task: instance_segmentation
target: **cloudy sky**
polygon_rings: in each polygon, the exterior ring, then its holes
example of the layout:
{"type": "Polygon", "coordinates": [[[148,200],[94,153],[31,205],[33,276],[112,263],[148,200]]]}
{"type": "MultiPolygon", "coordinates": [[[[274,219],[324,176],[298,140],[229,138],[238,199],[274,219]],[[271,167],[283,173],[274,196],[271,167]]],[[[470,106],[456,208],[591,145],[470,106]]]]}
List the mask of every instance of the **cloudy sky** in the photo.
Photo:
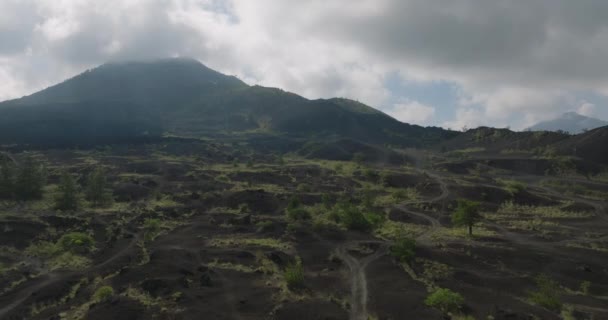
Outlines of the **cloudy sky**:
{"type": "Polygon", "coordinates": [[[455,129],[485,125],[520,129],[570,110],[608,120],[608,0],[308,0],[0,0],[0,100],[19,97],[39,90],[107,61],[182,56],[192,57],[221,72],[236,75],[248,83],[280,87],[309,98],[340,97],[353,98],[382,110],[405,122],[448,127],[455,129]]]}

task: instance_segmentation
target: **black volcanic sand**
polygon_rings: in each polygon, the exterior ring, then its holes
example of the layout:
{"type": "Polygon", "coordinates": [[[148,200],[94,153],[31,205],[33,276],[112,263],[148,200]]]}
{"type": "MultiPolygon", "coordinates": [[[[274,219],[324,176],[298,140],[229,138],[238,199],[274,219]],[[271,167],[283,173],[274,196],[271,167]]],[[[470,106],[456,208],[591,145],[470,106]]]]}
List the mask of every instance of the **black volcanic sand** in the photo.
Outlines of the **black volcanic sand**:
{"type": "MultiPolygon", "coordinates": [[[[301,159],[281,165],[274,156],[234,143],[184,142],[159,145],[116,146],[106,150],[50,150],[39,153],[47,160],[53,181],[57,181],[56,170],[67,167],[82,178],[96,166],[107,167],[115,198],[113,206],[103,209],[84,209],[74,213],[56,213],[41,201],[35,205],[3,203],[0,215],[0,319],[59,319],[60,313],[65,318],[116,319],[355,319],[363,314],[353,314],[351,291],[355,274],[341,257],[341,248],[358,263],[373,256],[363,271],[367,292],[365,304],[366,315],[378,319],[447,319],[445,313],[424,304],[431,288],[425,277],[425,261],[449,267],[449,274],[432,279],[432,287],[448,288],[461,294],[466,301],[461,311],[478,319],[560,319],[560,314],[528,302],[529,292],[535,290],[534,277],[544,273],[561,285],[560,300],[571,309],[576,319],[607,319],[608,273],[607,203],[561,195],[537,184],[546,178],[546,162],[534,160],[495,160],[485,164],[513,172],[508,178],[534,184],[513,195],[496,182],[498,177],[483,173],[475,179],[468,173],[479,161],[452,161],[438,165],[448,171],[423,171],[393,167],[383,176],[384,187],[417,189],[421,199],[401,205],[374,206],[373,210],[385,213],[389,222],[427,231],[420,238],[415,259],[410,265],[414,278],[388,252],[390,241],[369,233],[324,227],[309,221],[290,222],[283,213],[291,198],[295,197],[304,205],[322,208],[323,196],[330,201],[358,194],[364,188],[381,183],[365,177],[363,165],[353,175],[336,173],[334,164],[301,159]],[[449,215],[459,197],[479,201],[490,214],[508,200],[521,205],[560,206],[567,211],[596,215],[584,218],[549,219],[554,225],[525,230],[484,220],[484,228],[495,233],[471,238],[456,236],[434,239],[433,233],[445,234],[452,225],[449,215]],[[47,259],[29,253],[28,247],[41,241],[56,242],[65,232],[88,232],[95,240],[95,250],[81,255],[91,261],[88,267],[50,269],[47,259]],[[301,287],[288,289],[283,278],[284,269],[301,259],[305,280],[301,287]],[[144,222],[149,219],[159,219],[163,232],[153,240],[145,239],[144,222]],[[115,294],[104,301],[93,301],[93,293],[103,285],[112,287],[115,294]],[[577,292],[584,281],[589,282],[589,293],[577,292]]],[[[590,190],[608,191],[608,185],[597,181],[587,184],[590,190]]],[[[373,190],[376,195],[386,195],[382,185],[373,190]]]]}

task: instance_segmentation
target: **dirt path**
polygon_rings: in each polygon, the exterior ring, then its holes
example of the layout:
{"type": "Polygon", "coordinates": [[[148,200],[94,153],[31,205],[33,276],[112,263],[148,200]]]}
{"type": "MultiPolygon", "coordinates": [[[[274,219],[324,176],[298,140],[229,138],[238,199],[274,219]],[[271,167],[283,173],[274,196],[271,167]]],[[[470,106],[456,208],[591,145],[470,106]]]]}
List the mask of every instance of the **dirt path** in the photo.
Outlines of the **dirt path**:
{"type": "Polygon", "coordinates": [[[140,237],[139,235],[134,235],[131,242],[122,249],[103,262],[82,271],[55,271],[47,273],[39,277],[32,279],[11,292],[4,294],[0,303],[1,304],[6,300],[12,301],[10,303],[0,309],[0,319],[4,318],[5,316],[18,307],[38,291],[56,283],[65,281],[70,278],[77,276],[81,276],[88,273],[97,271],[112,262],[126,254],[133,246],[135,246],[140,237]]]}
{"type": "MultiPolygon", "coordinates": [[[[367,309],[368,293],[366,272],[366,267],[373,262],[389,253],[390,242],[373,240],[371,241],[353,241],[345,243],[337,247],[335,251],[336,256],[342,260],[348,267],[350,272],[351,293],[350,302],[350,320],[368,320],[368,314],[367,309]],[[364,244],[379,244],[380,246],[373,254],[360,258],[354,256],[348,251],[353,251],[364,244]]],[[[427,220],[430,224],[430,228],[415,239],[419,242],[429,243],[429,237],[436,229],[441,227],[440,222],[435,218],[421,212],[412,211],[406,207],[409,205],[423,203],[431,203],[443,200],[449,196],[450,192],[446,183],[438,175],[427,172],[423,172],[438,182],[441,190],[441,194],[431,199],[425,200],[405,202],[397,207],[407,213],[427,220]]]]}
{"type": "MultiPolygon", "coordinates": [[[[26,300],[31,296],[41,289],[49,285],[53,284],[57,282],[62,281],[75,274],[75,272],[61,274],[59,273],[51,273],[41,276],[47,279],[36,278],[34,282],[14,293],[15,297],[11,297],[11,303],[5,306],[0,309],[0,319],[4,318],[7,314],[22,304],[26,300]]],[[[4,299],[10,297],[10,295],[5,295],[4,299]]]]}
{"type": "Polygon", "coordinates": [[[380,241],[353,241],[339,246],[336,250],[336,254],[348,267],[350,271],[351,294],[350,305],[351,306],[350,315],[350,320],[368,320],[367,305],[368,294],[367,285],[365,270],[368,265],[388,253],[388,243],[380,241]],[[381,246],[372,254],[358,259],[351,255],[349,251],[355,249],[360,245],[377,243],[381,246]]]}

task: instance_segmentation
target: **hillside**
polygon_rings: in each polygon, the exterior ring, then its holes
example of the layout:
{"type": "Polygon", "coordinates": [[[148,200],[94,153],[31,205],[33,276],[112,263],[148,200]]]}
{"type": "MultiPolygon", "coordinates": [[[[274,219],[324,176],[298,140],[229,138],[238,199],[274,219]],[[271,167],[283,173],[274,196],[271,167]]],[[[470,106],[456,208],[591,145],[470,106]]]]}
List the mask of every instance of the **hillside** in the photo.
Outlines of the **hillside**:
{"type": "Polygon", "coordinates": [[[411,146],[424,146],[455,134],[439,128],[428,128],[402,123],[381,112],[363,104],[347,99],[330,99],[310,100],[279,89],[248,85],[234,77],[224,75],[208,68],[196,60],[177,58],[143,62],[110,63],[85,72],[66,81],[26,97],[0,103],[0,143],[69,144],[94,144],[129,138],[156,137],[166,134],[189,137],[222,136],[253,133],[272,134],[285,134],[307,138],[349,138],[371,143],[411,146]]]}

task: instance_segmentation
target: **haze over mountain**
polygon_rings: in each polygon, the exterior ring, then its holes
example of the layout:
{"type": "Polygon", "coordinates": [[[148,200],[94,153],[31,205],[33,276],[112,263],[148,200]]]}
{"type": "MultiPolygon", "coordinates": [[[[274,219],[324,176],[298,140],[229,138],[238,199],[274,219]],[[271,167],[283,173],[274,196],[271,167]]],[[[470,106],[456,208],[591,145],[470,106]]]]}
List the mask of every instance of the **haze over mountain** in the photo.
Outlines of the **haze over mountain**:
{"type": "Polygon", "coordinates": [[[585,131],[608,125],[608,122],[598,119],[582,115],[575,112],[569,112],[563,114],[557,118],[551,120],[539,122],[528,129],[532,131],[563,131],[574,134],[581,133],[585,131]]]}
{"type": "Polygon", "coordinates": [[[192,59],[176,58],[141,62],[109,63],[83,73],[59,84],[25,97],[0,103],[0,143],[94,143],[153,137],[169,134],[185,137],[213,136],[240,133],[285,134],[309,138],[318,137],[350,138],[366,142],[389,143],[407,146],[419,146],[452,135],[449,131],[438,128],[427,128],[402,123],[375,109],[352,100],[339,98],[312,100],[279,89],[248,85],[234,77],[221,74],[192,59]]]}

